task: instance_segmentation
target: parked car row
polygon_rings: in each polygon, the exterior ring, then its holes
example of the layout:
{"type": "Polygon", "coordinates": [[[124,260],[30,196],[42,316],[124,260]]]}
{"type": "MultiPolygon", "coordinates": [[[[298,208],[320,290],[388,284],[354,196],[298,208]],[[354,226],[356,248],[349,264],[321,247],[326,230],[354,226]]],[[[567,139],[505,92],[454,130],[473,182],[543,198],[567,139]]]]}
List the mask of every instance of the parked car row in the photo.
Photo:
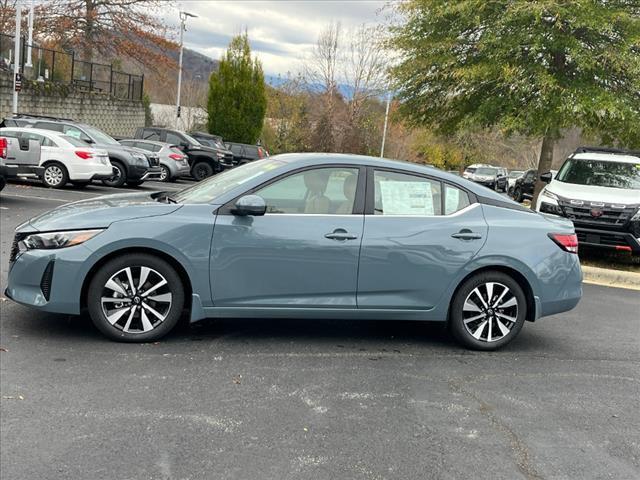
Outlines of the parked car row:
{"type": "Polygon", "coordinates": [[[463,173],[462,177],[482,185],[497,191],[507,192],[507,172],[505,168],[484,164],[474,164],[467,167],[463,173]]]}
{"type": "Polygon", "coordinates": [[[40,178],[47,187],[60,188],[70,182],[81,187],[99,179],[106,186],[119,187],[124,185],[139,186],[146,180],[174,181],[180,177],[189,176],[201,180],[229,168],[268,156],[268,152],[263,147],[236,143],[223,143],[221,137],[201,132],[187,133],[162,127],[142,127],[137,129],[133,138],[115,139],[97,128],[68,119],[45,116],[21,114],[3,120],[0,126],[0,138],[4,138],[2,166],[0,172],[0,180],[2,188],[7,178],[40,178]]]}

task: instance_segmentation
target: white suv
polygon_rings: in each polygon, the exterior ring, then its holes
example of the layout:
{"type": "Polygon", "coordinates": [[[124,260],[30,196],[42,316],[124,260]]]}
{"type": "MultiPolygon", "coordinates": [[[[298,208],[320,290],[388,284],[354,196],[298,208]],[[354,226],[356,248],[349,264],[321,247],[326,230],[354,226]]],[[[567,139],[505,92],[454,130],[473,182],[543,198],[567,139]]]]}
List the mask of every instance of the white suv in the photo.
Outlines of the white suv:
{"type": "Polygon", "coordinates": [[[582,147],[568,157],[552,181],[550,174],[541,175],[541,179],[548,182],[539,196],[535,207],[538,212],[563,216],[573,221],[580,244],[608,248],[640,254],[640,153],[615,149],[582,147]]]}

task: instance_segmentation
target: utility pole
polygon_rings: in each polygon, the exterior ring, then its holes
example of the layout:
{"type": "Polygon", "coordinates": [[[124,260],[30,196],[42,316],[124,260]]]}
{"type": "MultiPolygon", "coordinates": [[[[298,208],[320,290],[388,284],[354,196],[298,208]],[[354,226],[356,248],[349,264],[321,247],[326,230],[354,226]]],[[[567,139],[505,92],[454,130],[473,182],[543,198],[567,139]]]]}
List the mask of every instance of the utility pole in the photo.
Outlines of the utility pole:
{"type": "Polygon", "coordinates": [[[34,12],[34,0],[30,0],[29,10],[28,17],[28,34],[27,57],[25,67],[32,68],[32,54],[33,34],[34,12]]]}
{"type": "Polygon", "coordinates": [[[14,46],[14,59],[13,104],[13,113],[18,114],[18,93],[17,84],[20,73],[20,47],[21,25],[21,9],[22,7],[19,1],[16,4],[16,12],[14,46]]]}
{"type": "Polygon", "coordinates": [[[384,153],[386,138],[388,122],[388,118],[389,114],[391,98],[391,92],[388,92],[387,96],[386,109],[385,114],[382,140],[380,156],[381,158],[384,157],[384,153]]]}
{"type": "Polygon", "coordinates": [[[179,124],[181,113],[181,91],[182,73],[183,51],[183,34],[186,28],[185,25],[187,17],[198,17],[195,15],[184,11],[180,11],[179,15],[181,23],[180,26],[180,36],[179,41],[180,45],[179,60],[179,70],[177,91],[176,110],[176,119],[175,128],[179,130],[179,124]]]}

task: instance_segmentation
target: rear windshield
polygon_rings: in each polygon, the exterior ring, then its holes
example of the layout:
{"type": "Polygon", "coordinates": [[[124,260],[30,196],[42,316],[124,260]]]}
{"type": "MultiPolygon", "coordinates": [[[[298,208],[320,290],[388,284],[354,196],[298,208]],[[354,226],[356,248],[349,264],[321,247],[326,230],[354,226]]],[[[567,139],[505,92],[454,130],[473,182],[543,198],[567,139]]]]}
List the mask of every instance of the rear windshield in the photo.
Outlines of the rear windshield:
{"type": "Polygon", "coordinates": [[[497,170],[493,168],[488,168],[482,167],[477,169],[476,169],[475,173],[479,175],[495,175],[497,171],[497,170]]]}
{"type": "Polygon", "coordinates": [[[566,160],[555,179],[561,182],[574,184],[625,189],[636,189],[640,190],[640,159],[637,164],[629,163],[570,158],[566,160]]]}
{"type": "Polygon", "coordinates": [[[476,172],[476,168],[474,167],[470,167],[466,168],[465,172],[470,173],[474,173],[476,172]]]}
{"type": "Polygon", "coordinates": [[[60,135],[60,137],[72,145],[78,147],[84,147],[91,146],[86,142],[84,141],[74,137],[67,135],[60,135]]]}

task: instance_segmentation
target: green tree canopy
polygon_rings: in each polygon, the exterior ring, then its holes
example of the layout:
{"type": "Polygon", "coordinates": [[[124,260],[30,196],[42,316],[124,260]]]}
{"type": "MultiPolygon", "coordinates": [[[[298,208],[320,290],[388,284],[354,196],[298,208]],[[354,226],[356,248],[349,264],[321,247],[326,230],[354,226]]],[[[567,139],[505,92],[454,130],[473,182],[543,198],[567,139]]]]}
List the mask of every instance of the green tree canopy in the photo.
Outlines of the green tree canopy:
{"type": "Polygon", "coordinates": [[[224,56],[220,62],[218,71],[211,74],[209,81],[208,110],[208,129],[210,133],[220,135],[226,140],[244,143],[255,143],[258,139],[262,130],[266,109],[266,98],[264,76],[261,64],[257,59],[252,60],[248,37],[246,33],[237,36],[232,39],[224,56]]]}
{"type": "Polygon", "coordinates": [[[640,3],[636,0],[456,0],[408,0],[397,6],[404,22],[392,28],[390,44],[400,53],[400,61],[392,71],[404,113],[411,123],[434,128],[438,133],[449,134],[470,128],[496,127],[508,133],[514,132],[544,138],[539,167],[540,173],[550,168],[554,143],[564,128],[579,127],[588,133],[598,135],[604,143],[618,142],[628,146],[640,146],[640,3]]]}

